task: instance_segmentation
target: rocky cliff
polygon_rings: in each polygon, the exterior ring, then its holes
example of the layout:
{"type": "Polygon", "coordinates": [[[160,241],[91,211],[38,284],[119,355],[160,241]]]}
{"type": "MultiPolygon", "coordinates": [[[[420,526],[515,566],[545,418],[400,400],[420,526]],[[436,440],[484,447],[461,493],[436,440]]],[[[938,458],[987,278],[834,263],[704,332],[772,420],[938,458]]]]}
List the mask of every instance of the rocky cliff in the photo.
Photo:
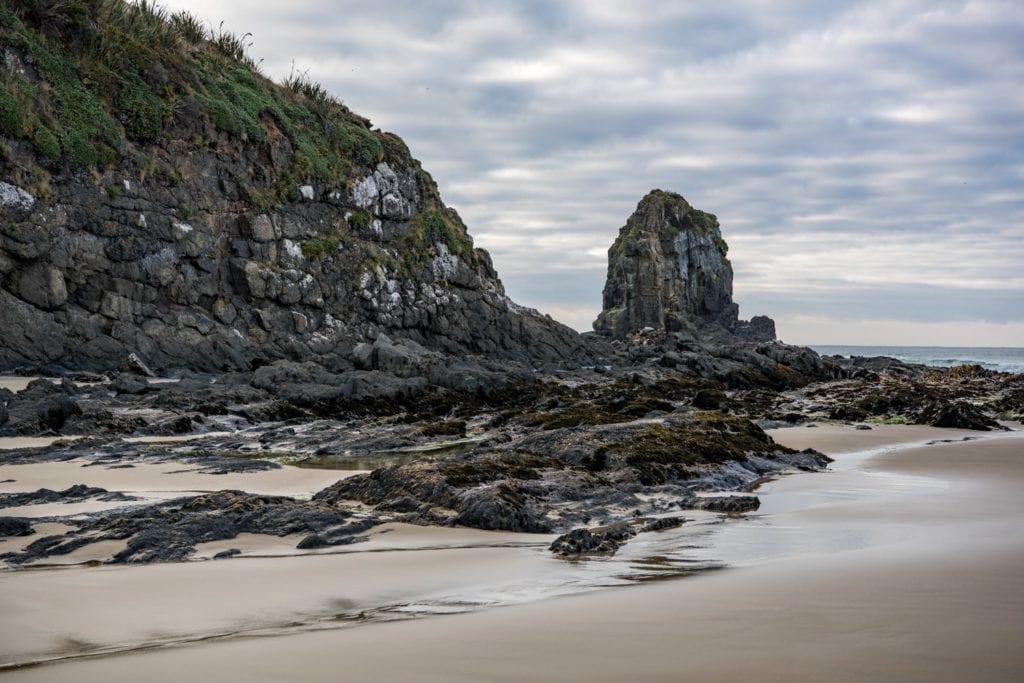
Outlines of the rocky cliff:
{"type": "Polygon", "coordinates": [[[557,360],[582,352],[578,334],[508,299],[486,252],[475,247],[456,211],[443,204],[435,184],[398,137],[378,130],[314,84],[298,77],[279,85],[265,79],[244,52],[244,41],[224,31],[210,32],[188,14],[169,15],[151,6],[110,1],[93,3],[3,2],[0,10],[0,228],[0,368],[57,363],[81,369],[109,370],[134,352],[155,369],[178,366],[204,370],[245,370],[274,359],[318,357],[344,366],[356,344],[386,334],[444,352],[530,360],[557,360]]]}
{"type": "Polygon", "coordinates": [[[727,256],[728,247],[722,237],[717,219],[714,215],[695,209],[679,194],[654,189],[641,200],[635,212],[629,217],[609,251],[608,275],[603,294],[603,310],[594,324],[595,330],[605,336],[621,339],[647,328],[667,332],[689,332],[702,335],[729,333],[756,340],[771,340],[775,338],[774,323],[761,315],[748,323],[738,320],[738,308],[732,299],[733,270],[727,256]]]}

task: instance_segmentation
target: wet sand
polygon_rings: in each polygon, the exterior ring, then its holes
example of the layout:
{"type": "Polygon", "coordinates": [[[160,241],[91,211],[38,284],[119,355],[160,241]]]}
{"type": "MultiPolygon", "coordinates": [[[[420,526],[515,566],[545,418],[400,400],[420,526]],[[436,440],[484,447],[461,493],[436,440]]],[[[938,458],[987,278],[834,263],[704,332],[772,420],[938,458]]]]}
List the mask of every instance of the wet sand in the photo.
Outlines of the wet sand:
{"type": "Polygon", "coordinates": [[[84,459],[71,461],[1,466],[2,479],[15,481],[0,484],[0,493],[35,490],[42,487],[60,490],[76,484],[83,484],[136,495],[166,494],[162,497],[175,497],[186,493],[238,489],[257,494],[308,497],[317,491],[339,480],[358,473],[354,471],[304,469],[285,465],[278,469],[250,472],[215,474],[201,472],[198,466],[174,463],[151,464],[138,463],[129,468],[110,467],[90,465],[84,459]]]}
{"type": "MultiPolygon", "coordinates": [[[[684,579],[600,591],[460,614],[402,620],[346,621],[363,605],[397,604],[426,593],[474,594],[473,587],[543,578],[566,566],[535,548],[466,548],[388,552],[388,533],[375,539],[379,552],[309,557],[253,559],[122,568],[112,567],[0,573],[0,631],[6,661],[25,661],[29,654],[105,643],[165,642],[168,632],[204,633],[266,619],[268,633],[281,633],[280,614],[323,615],[302,632],[268,638],[235,638],[15,670],[4,674],[11,681],[175,681],[189,678],[259,681],[523,681],[733,681],[748,678],[772,681],[1018,681],[1024,676],[1024,535],[1024,440],[1021,433],[926,445],[927,440],[975,437],[977,433],[893,426],[858,432],[845,426],[777,430],[776,440],[797,447],[813,446],[838,457],[831,472],[788,476],[763,486],[762,510],[711,532],[705,553],[722,555],[733,568],[684,579]],[[898,441],[906,447],[866,452],[898,441]],[[328,623],[333,609],[345,623],[328,623]]],[[[417,547],[466,530],[397,529],[392,537],[399,546],[417,547]]]]}
{"type": "MultiPolygon", "coordinates": [[[[339,621],[354,620],[362,612],[385,605],[398,616],[413,596],[458,592],[469,593],[477,582],[535,576],[558,561],[538,553],[522,552],[515,543],[538,544],[537,536],[454,529],[431,529],[426,539],[421,528],[390,524],[368,542],[322,554],[131,566],[104,566],[0,573],[0,663],[42,660],[79,651],[111,651],[160,643],[177,643],[235,633],[271,633],[299,628],[337,627],[339,621]]],[[[224,542],[228,547],[246,547],[255,554],[263,544],[273,547],[275,538],[250,537],[224,542]]],[[[58,669],[38,669],[42,672],[59,673],[58,669]]]]}
{"type": "MultiPolygon", "coordinates": [[[[38,377],[20,376],[12,376],[2,375],[0,378],[0,389],[7,389],[16,393],[25,389],[31,381],[38,379],[38,377]]],[[[50,381],[56,381],[51,379],[50,381]]]]}

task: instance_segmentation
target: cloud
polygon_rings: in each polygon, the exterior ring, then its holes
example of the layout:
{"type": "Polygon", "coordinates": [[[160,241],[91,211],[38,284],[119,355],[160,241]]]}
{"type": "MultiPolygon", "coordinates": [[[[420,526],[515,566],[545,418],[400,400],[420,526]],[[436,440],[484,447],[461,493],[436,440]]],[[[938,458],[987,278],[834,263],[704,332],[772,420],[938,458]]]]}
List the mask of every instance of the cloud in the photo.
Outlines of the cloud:
{"type": "Polygon", "coordinates": [[[1003,323],[994,323],[981,320],[959,323],[951,322],[926,322],[895,319],[855,319],[798,314],[776,320],[779,337],[788,343],[804,345],[923,346],[958,346],[1019,347],[1020,341],[1024,336],[1024,323],[1017,322],[1003,323]]]}
{"type": "Polygon", "coordinates": [[[767,313],[782,320],[825,311],[854,337],[859,320],[887,320],[892,310],[924,325],[977,318],[1010,325],[1024,320],[1024,108],[1024,5],[1014,0],[926,1],[723,0],[713,3],[583,1],[486,3],[478,0],[379,3],[362,0],[337,5],[301,0],[286,4],[172,0],[212,22],[255,35],[254,53],[272,76],[286,76],[294,63],[380,127],[401,134],[470,227],[478,246],[488,248],[511,296],[585,330],[598,311],[606,266],[605,251],[641,197],[655,186],[683,193],[694,206],[718,214],[736,271],[737,298],[744,314],[767,313]]]}

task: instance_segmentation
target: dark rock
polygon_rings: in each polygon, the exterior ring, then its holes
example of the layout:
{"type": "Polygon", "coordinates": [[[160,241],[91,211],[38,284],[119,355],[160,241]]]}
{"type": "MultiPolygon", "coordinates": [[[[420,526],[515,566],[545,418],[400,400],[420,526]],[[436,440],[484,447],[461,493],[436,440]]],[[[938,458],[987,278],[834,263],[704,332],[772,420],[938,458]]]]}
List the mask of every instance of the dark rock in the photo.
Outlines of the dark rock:
{"type": "Polygon", "coordinates": [[[777,338],[775,323],[770,317],[762,315],[752,316],[749,322],[742,326],[739,330],[742,335],[755,340],[773,340],[777,338]]]}
{"type": "Polygon", "coordinates": [[[67,394],[68,388],[43,379],[38,379],[30,382],[26,389],[16,394],[7,404],[8,420],[0,429],[0,435],[7,434],[30,435],[50,431],[59,431],[70,416],[81,414],[81,409],[73,398],[67,394]]]}
{"type": "Polygon", "coordinates": [[[32,492],[0,494],[0,508],[26,506],[59,502],[66,503],[74,503],[93,498],[106,502],[129,501],[139,500],[138,498],[117,492],[110,492],[102,488],[92,487],[82,484],[78,484],[61,491],[42,488],[32,492]]]}
{"type": "Polygon", "coordinates": [[[373,371],[353,371],[341,375],[343,396],[348,399],[358,401],[381,399],[391,401],[402,398],[409,398],[423,393],[427,387],[427,379],[422,377],[400,378],[375,370],[373,371]]]}
{"type": "Polygon", "coordinates": [[[146,377],[155,377],[155,374],[141,358],[134,352],[130,352],[121,364],[121,369],[123,373],[139,375],[146,377]]]}
{"type": "Polygon", "coordinates": [[[727,397],[725,393],[719,390],[713,389],[701,389],[694,397],[692,403],[694,407],[706,410],[717,410],[727,403],[727,397]]]}
{"type": "Polygon", "coordinates": [[[148,435],[179,435],[192,433],[194,425],[192,418],[186,415],[180,415],[156,420],[145,427],[142,431],[148,435]]]}
{"type": "Polygon", "coordinates": [[[488,530],[502,530],[531,533],[548,533],[552,530],[551,523],[525,499],[521,493],[507,486],[499,486],[495,489],[466,491],[459,505],[460,512],[454,521],[459,525],[488,530]]]}
{"type": "Polygon", "coordinates": [[[295,533],[324,533],[334,529],[337,537],[344,536],[346,527],[355,533],[364,527],[357,525],[345,526],[352,513],[329,506],[282,497],[253,495],[237,491],[221,491],[213,493],[97,514],[76,522],[79,528],[66,534],[39,540],[23,552],[10,555],[7,560],[17,564],[37,560],[58,552],[70,552],[69,546],[79,547],[97,541],[129,539],[125,548],[110,560],[116,563],[140,563],[184,560],[190,556],[198,543],[235,538],[240,532],[284,536],[295,533]]]}
{"type": "Polygon", "coordinates": [[[652,520],[645,525],[640,532],[655,532],[678,527],[684,524],[686,520],[681,517],[664,517],[652,520]]]}
{"type": "Polygon", "coordinates": [[[0,538],[7,537],[18,537],[31,535],[36,532],[32,527],[33,520],[15,517],[0,517],[0,538]]]}
{"type": "MultiPolygon", "coordinates": [[[[985,431],[1002,428],[986,410],[997,412],[998,397],[1005,393],[1001,380],[979,376],[970,371],[963,371],[956,368],[940,369],[900,364],[898,373],[893,377],[887,369],[882,375],[862,378],[813,389],[809,394],[816,401],[816,410],[825,410],[832,419],[858,422],[870,419],[882,422],[921,424],[950,428],[961,428],[985,431]],[[995,400],[986,406],[980,398],[986,395],[992,396],[995,400]]],[[[1013,387],[1015,376],[1009,375],[1005,383],[1013,387]]],[[[869,359],[856,359],[859,364],[869,359]]]]}
{"type": "Polygon", "coordinates": [[[129,539],[125,549],[114,555],[111,561],[115,563],[142,563],[183,560],[193,552],[195,541],[186,531],[167,524],[157,523],[143,529],[129,539]]]}
{"type": "MultiPolygon", "coordinates": [[[[166,93],[179,104],[173,125],[182,138],[167,134],[147,148],[154,178],[175,177],[173,191],[166,182],[134,182],[131,191],[116,196],[105,190],[137,175],[132,154],[118,156],[97,183],[81,174],[49,174],[30,144],[12,148],[11,164],[44,170],[49,196],[39,200],[4,182],[0,244],[0,315],[0,367],[57,361],[79,370],[128,372],[148,377],[176,366],[207,371],[248,370],[279,359],[316,359],[337,372],[348,371],[334,360],[353,357],[362,370],[377,370],[399,378],[427,377],[434,369],[471,355],[529,363],[573,361],[589,358],[593,346],[564,324],[508,300],[488,253],[475,247],[457,212],[445,206],[433,181],[405,151],[369,165],[354,152],[342,161],[344,190],[310,189],[294,202],[274,194],[292,175],[294,158],[287,133],[264,145],[237,145],[197,120],[198,132],[178,119],[193,107],[203,108],[189,92],[166,93]],[[248,178],[245,192],[225,178],[248,178]]],[[[366,130],[363,120],[339,109],[337,127],[366,130]]],[[[367,144],[392,148],[393,136],[368,130],[367,144]]],[[[467,374],[438,371],[444,387],[467,380],[467,374]]],[[[52,92],[44,74],[37,74],[39,92],[52,92]]]]}
{"type": "Polygon", "coordinates": [[[367,539],[356,535],[376,526],[377,522],[367,519],[352,522],[317,533],[306,536],[297,545],[297,549],[312,549],[331,546],[345,545],[366,540],[367,539]]]}
{"type": "MultiPolygon", "coordinates": [[[[693,208],[678,194],[655,189],[643,198],[609,250],[608,275],[603,295],[603,309],[594,325],[595,331],[605,336],[621,340],[648,329],[657,332],[674,332],[710,326],[728,332],[736,332],[738,308],[732,299],[733,270],[726,256],[727,248],[715,216],[693,208]]],[[[754,339],[774,339],[774,323],[762,316],[753,323],[745,323],[744,336],[754,339]]],[[[677,358],[667,355],[661,358],[666,368],[680,365],[677,358]]]]}
{"type": "Polygon", "coordinates": [[[700,509],[712,512],[729,513],[742,513],[757,510],[761,504],[758,496],[748,495],[734,495],[730,496],[699,497],[686,506],[695,509],[700,509]]]}
{"type": "Polygon", "coordinates": [[[953,402],[935,402],[926,406],[920,416],[920,422],[937,427],[967,429],[985,431],[1003,428],[997,422],[983,413],[979,408],[964,401],[957,401],[953,402]]]}
{"type": "Polygon", "coordinates": [[[378,510],[406,513],[414,512],[420,508],[420,502],[410,496],[402,496],[397,498],[380,503],[377,507],[378,510]]]}
{"type": "Polygon", "coordinates": [[[72,532],[65,535],[52,535],[41,538],[28,545],[22,553],[7,553],[5,559],[13,564],[21,564],[25,562],[43,558],[49,556],[68,554],[97,540],[82,536],[78,536],[72,532]]]}
{"type": "Polygon", "coordinates": [[[241,554],[241,550],[235,548],[232,548],[216,553],[213,557],[214,560],[218,560],[227,559],[237,556],[241,554]]]}
{"type": "Polygon", "coordinates": [[[337,383],[337,375],[329,372],[320,364],[313,362],[297,362],[286,360],[281,360],[257,369],[252,375],[252,386],[276,393],[283,387],[291,385],[321,385],[337,383]]]}
{"type": "Polygon", "coordinates": [[[149,383],[145,377],[127,372],[123,372],[118,374],[109,387],[118,394],[130,394],[135,395],[144,393],[150,389],[149,383]]]}
{"type": "Polygon", "coordinates": [[[57,309],[66,303],[68,294],[63,273],[49,264],[38,262],[23,269],[16,271],[12,282],[13,290],[19,297],[40,309],[49,310],[57,309]]]}
{"type": "Polygon", "coordinates": [[[578,528],[560,536],[548,547],[550,551],[563,557],[587,554],[613,554],[632,537],[636,535],[636,529],[627,524],[598,529],[578,528]]]}

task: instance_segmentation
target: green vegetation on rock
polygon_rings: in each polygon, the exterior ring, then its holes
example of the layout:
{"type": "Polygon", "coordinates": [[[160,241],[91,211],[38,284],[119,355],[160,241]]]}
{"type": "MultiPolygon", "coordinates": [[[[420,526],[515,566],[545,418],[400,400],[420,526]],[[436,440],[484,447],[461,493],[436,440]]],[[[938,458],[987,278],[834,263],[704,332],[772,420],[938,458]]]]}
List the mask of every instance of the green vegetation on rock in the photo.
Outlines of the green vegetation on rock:
{"type": "Polygon", "coordinates": [[[59,140],[53,132],[43,124],[39,124],[35,132],[33,139],[33,144],[37,152],[45,159],[52,162],[60,159],[61,153],[61,149],[59,140]]]}
{"type": "Polygon", "coordinates": [[[262,75],[248,54],[249,34],[238,36],[222,29],[206,30],[201,21],[185,12],[172,14],[150,2],[129,3],[122,0],[6,0],[0,7],[0,48],[10,55],[0,69],[0,136],[9,140],[27,140],[47,164],[103,171],[121,157],[144,160],[152,145],[160,144],[170,125],[185,123],[195,138],[191,142],[218,148],[235,139],[281,149],[264,187],[250,190],[267,202],[298,200],[297,186],[315,181],[342,187],[390,154],[404,158],[409,152],[397,138],[370,130],[368,121],[352,112],[320,86],[300,74],[277,85],[262,75]]]}
{"type": "Polygon", "coordinates": [[[0,133],[7,137],[17,138],[22,136],[22,122],[18,102],[11,93],[6,88],[0,91],[0,133]]]}
{"type": "Polygon", "coordinates": [[[721,463],[742,458],[752,453],[789,450],[775,444],[759,427],[746,419],[726,415],[716,410],[696,414],[695,423],[671,423],[645,425],[628,440],[612,445],[609,450],[625,455],[627,463],[638,471],[641,482],[647,485],[661,484],[674,478],[686,477],[691,468],[708,463],[721,463]]]}
{"type": "Polygon", "coordinates": [[[315,259],[330,255],[338,249],[339,243],[338,239],[331,237],[321,237],[305,241],[301,245],[301,249],[302,253],[306,258],[315,259]]]}

